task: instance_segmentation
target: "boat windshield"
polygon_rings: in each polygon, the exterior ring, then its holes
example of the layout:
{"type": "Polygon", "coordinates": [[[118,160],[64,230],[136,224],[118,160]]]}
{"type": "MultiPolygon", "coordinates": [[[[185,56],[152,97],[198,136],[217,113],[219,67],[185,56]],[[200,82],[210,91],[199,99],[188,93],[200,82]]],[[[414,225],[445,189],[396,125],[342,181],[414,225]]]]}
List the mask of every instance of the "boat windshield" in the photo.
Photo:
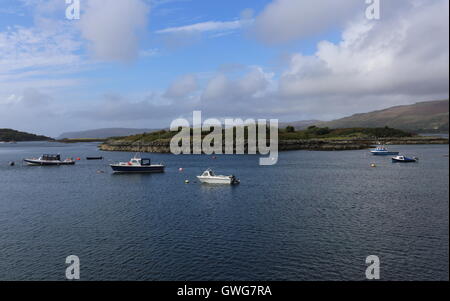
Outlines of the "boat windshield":
{"type": "Polygon", "coordinates": [[[60,160],[60,158],[61,160],[60,155],[53,155],[49,154],[45,154],[42,156],[42,160],[46,160],[51,161],[60,160]]]}
{"type": "Polygon", "coordinates": [[[144,166],[150,166],[151,164],[151,163],[150,159],[141,159],[141,165],[144,166]]]}
{"type": "Polygon", "coordinates": [[[203,175],[204,176],[206,177],[211,176],[215,176],[214,172],[212,170],[208,170],[204,172],[203,175]]]}

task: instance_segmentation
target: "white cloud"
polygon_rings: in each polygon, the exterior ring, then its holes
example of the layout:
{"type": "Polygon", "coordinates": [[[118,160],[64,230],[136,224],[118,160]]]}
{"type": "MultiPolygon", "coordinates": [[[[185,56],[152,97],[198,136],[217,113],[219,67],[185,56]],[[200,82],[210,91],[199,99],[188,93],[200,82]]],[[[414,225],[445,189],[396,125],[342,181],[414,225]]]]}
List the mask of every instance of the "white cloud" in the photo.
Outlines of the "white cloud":
{"type": "Polygon", "coordinates": [[[79,27],[83,37],[89,41],[90,49],[97,59],[108,61],[116,61],[127,62],[136,59],[139,54],[139,34],[143,32],[147,26],[150,9],[149,5],[143,0],[111,1],[95,0],[89,0],[83,5],[84,11],[79,22],[79,27]]]}
{"type": "Polygon", "coordinates": [[[197,33],[217,31],[227,31],[239,29],[248,24],[252,21],[246,20],[236,20],[234,21],[224,21],[226,22],[213,21],[203,22],[184,26],[176,27],[172,27],[157,31],[158,34],[187,33],[197,33]]]}
{"type": "Polygon", "coordinates": [[[203,92],[203,99],[210,100],[222,99],[226,96],[228,91],[232,91],[230,89],[230,85],[231,85],[230,81],[226,76],[225,74],[218,74],[209,81],[206,87],[203,92]]]}
{"type": "Polygon", "coordinates": [[[240,77],[233,79],[229,78],[226,74],[222,73],[217,74],[209,80],[203,92],[202,98],[205,102],[217,100],[224,101],[231,100],[234,102],[242,101],[247,102],[245,101],[251,98],[259,98],[263,96],[268,89],[272,81],[273,74],[264,72],[262,68],[253,66],[249,68],[250,70],[240,77]]]}
{"type": "Polygon", "coordinates": [[[380,105],[389,105],[389,100],[398,102],[398,96],[402,95],[404,101],[409,98],[409,102],[419,99],[425,100],[435,96],[445,97],[448,93],[449,69],[449,27],[448,0],[430,2],[416,2],[415,6],[397,10],[395,14],[385,15],[380,21],[370,21],[361,19],[348,26],[342,36],[342,40],[336,44],[326,41],[319,43],[317,52],[311,56],[296,54],[292,56],[289,69],[284,72],[280,81],[280,92],[282,97],[301,99],[320,98],[322,103],[326,102],[327,97],[336,101],[336,96],[348,103],[361,104],[361,98],[371,96],[383,99],[380,105]]]}
{"type": "Polygon", "coordinates": [[[32,28],[20,27],[21,26],[9,27],[5,32],[0,32],[0,75],[29,68],[50,68],[75,65],[80,63],[80,57],[74,53],[80,48],[80,44],[73,39],[72,32],[62,23],[57,23],[53,30],[48,30],[37,27],[32,28]]]}
{"type": "Polygon", "coordinates": [[[360,16],[364,15],[366,6],[364,0],[347,0],[343,1],[329,0],[300,1],[298,0],[273,0],[256,19],[254,26],[252,29],[258,38],[267,43],[282,43],[301,38],[309,37],[313,35],[322,33],[332,27],[339,27],[345,24],[348,19],[355,16],[359,12],[360,16]]]}
{"type": "Polygon", "coordinates": [[[53,91],[79,84],[79,80],[72,77],[73,73],[81,70],[87,66],[78,52],[83,44],[76,39],[76,32],[67,22],[53,20],[37,16],[36,25],[31,27],[17,26],[10,26],[0,33],[0,104],[16,102],[21,97],[22,91],[35,90],[53,91]]]}
{"type": "Polygon", "coordinates": [[[195,74],[189,74],[175,80],[171,85],[170,85],[165,94],[166,97],[171,98],[176,98],[185,97],[196,91],[198,88],[198,82],[197,78],[195,74]]]}

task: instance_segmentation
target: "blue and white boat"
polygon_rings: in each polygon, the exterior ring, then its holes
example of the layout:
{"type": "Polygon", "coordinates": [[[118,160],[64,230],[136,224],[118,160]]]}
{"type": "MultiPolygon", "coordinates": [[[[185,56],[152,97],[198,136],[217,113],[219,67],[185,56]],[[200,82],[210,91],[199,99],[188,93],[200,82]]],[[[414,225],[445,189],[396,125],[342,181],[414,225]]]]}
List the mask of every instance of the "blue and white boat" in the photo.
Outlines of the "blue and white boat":
{"type": "Polygon", "coordinates": [[[418,159],[416,158],[411,158],[403,156],[396,156],[392,158],[392,161],[395,163],[414,163],[418,162],[418,159]]]}
{"type": "Polygon", "coordinates": [[[375,149],[371,150],[371,152],[373,155],[382,156],[394,156],[399,155],[399,152],[396,152],[388,151],[384,146],[380,145],[375,149]]]}

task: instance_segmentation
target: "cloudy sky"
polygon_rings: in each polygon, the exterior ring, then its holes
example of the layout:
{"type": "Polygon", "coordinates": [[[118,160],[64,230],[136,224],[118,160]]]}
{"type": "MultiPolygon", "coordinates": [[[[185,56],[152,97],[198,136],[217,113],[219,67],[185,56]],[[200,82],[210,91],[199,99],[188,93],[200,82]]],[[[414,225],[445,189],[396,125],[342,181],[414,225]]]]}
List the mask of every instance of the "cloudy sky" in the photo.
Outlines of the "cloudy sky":
{"type": "Polygon", "coordinates": [[[0,128],[10,128],[54,136],[64,132],[109,127],[167,128],[174,118],[191,116],[193,110],[202,110],[204,117],[263,118],[278,118],[283,121],[313,119],[328,120],[366,111],[419,101],[449,98],[449,0],[381,0],[380,20],[371,20],[366,17],[366,0],[255,0],[233,1],[189,0],[81,0],[81,19],[72,21],[66,18],[66,0],[0,0],[0,128]]]}

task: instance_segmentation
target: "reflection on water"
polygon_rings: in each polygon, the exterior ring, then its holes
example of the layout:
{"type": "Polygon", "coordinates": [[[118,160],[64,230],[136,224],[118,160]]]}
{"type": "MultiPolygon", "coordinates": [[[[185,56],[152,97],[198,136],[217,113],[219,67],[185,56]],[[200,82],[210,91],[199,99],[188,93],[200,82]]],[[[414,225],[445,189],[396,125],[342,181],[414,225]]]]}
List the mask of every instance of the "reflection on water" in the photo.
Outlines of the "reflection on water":
{"type": "Polygon", "coordinates": [[[218,156],[215,161],[208,156],[179,156],[151,154],[152,162],[164,162],[167,166],[166,174],[112,174],[109,163],[129,160],[133,153],[100,153],[94,144],[21,143],[13,145],[0,144],[0,280],[63,280],[66,256],[74,254],[81,258],[82,280],[365,280],[365,257],[378,254],[382,263],[383,280],[448,280],[448,183],[449,177],[448,146],[391,146],[389,148],[420,157],[418,164],[392,164],[389,158],[373,157],[366,151],[332,152],[316,152],[298,151],[281,153],[278,165],[260,167],[256,156],[218,156]],[[48,168],[23,166],[20,162],[25,157],[38,156],[44,153],[59,153],[64,157],[105,156],[103,161],[79,161],[76,166],[65,166],[48,168]],[[234,174],[242,180],[238,186],[201,185],[195,177],[209,167],[221,174],[234,174]],[[10,161],[18,163],[14,168],[7,165],[10,161]]]}

